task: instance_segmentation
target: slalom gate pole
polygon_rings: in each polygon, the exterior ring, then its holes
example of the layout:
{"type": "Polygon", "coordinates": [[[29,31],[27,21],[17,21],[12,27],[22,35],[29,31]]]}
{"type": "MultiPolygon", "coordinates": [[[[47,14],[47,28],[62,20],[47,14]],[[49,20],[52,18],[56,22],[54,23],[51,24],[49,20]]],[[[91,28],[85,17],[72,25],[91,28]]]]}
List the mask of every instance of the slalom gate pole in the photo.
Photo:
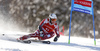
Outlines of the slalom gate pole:
{"type": "Polygon", "coordinates": [[[94,45],[96,45],[96,41],[95,34],[95,26],[94,17],[94,13],[93,4],[93,0],[92,2],[92,13],[93,21],[93,25],[94,37],[94,45]]]}

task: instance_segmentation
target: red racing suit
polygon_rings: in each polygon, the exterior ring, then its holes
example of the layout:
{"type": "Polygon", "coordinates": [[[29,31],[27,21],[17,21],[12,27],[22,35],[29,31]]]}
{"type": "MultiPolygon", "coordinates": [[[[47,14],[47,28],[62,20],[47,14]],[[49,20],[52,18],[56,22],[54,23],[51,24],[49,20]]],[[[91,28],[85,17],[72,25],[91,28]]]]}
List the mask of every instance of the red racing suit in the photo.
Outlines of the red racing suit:
{"type": "Polygon", "coordinates": [[[59,33],[59,28],[57,24],[57,23],[52,24],[50,23],[50,19],[48,18],[45,19],[43,19],[39,26],[40,26],[42,31],[43,31],[44,37],[41,38],[40,35],[40,30],[39,29],[34,32],[33,34],[29,34],[30,37],[38,37],[38,39],[42,38],[40,39],[43,40],[51,38],[56,34],[56,36],[60,36],[59,33]]]}

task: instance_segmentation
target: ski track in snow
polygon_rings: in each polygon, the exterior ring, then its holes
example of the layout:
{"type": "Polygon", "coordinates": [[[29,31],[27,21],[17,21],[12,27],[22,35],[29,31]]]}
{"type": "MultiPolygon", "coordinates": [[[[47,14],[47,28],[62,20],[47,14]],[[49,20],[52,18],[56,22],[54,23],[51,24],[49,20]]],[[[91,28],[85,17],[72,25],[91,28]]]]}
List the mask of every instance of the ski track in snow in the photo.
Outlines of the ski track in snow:
{"type": "Polygon", "coordinates": [[[68,36],[61,36],[57,42],[53,42],[53,39],[54,37],[50,39],[47,39],[51,41],[51,44],[46,44],[35,42],[30,43],[32,44],[27,44],[14,41],[11,40],[14,40],[19,37],[20,37],[20,34],[9,34],[5,36],[7,37],[5,37],[0,34],[0,51],[32,51],[37,50],[38,51],[42,50],[49,51],[53,50],[54,51],[54,50],[61,51],[61,50],[66,51],[100,51],[100,39],[97,39],[96,43],[97,42],[96,47],[94,44],[94,39],[87,38],[77,37],[71,37],[71,42],[72,43],[68,44],[68,36]]]}

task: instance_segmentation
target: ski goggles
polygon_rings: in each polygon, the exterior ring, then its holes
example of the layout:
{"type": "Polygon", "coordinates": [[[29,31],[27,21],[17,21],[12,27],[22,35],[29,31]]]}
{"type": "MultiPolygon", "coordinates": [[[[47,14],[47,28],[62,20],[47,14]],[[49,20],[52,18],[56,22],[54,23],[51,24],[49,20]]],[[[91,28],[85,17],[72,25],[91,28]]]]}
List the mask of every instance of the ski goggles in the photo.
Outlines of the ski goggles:
{"type": "Polygon", "coordinates": [[[51,21],[56,21],[58,19],[51,19],[51,21]]]}

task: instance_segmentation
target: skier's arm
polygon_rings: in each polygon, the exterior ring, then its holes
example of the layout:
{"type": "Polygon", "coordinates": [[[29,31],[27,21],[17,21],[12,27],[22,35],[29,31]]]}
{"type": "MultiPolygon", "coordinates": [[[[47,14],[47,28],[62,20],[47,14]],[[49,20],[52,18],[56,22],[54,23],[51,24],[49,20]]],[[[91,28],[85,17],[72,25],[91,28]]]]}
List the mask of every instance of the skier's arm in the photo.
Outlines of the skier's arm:
{"type": "Polygon", "coordinates": [[[45,19],[43,19],[39,26],[40,36],[40,37],[44,37],[44,36],[43,32],[42,27],[44,24],[45,19]]]}
{"type": "Polygon", "coordinates": [[[59,27],[57,25],[57,28],[55,28],[56,37],[60,38],[58,37],[60,37],[59,31],[59,27]]]}
{"type": "Polygon", "coordinates": [[[59,31],[59,29],[58,24],[55,29],[56,35],[55,39],[54,37],[54,42],[56,42],[60,36],[59,31]]]}

